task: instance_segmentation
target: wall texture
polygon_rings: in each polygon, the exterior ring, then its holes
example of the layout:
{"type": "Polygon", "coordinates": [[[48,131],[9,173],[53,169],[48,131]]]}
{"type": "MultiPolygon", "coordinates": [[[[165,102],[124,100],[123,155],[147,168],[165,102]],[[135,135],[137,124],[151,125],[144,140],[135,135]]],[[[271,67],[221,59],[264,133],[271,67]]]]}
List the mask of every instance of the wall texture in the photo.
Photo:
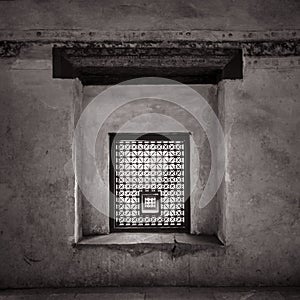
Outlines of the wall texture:
{"type": "Polygon", "coordinates": [[[295,0],[281,1],[273,0],[259,1],[261,0],[247,1],[222,0],[208,1],[203,0],[181,1],[166,0],[162,2],[158,0],[150,1],[145,0],[139,1],[135,0],[129,1],[103,0],[100,6],[97,0],[93,0],[86,2],[78,0],[67,2],[57,1],[43,1],[25,0],[21,6],[19,1],[1,1],[0,12],[1,28],[9,30],[13,29],[18,30],[30,29],[69,30],[84,29],[109,31],[114,30],[199,30],[203,29],[212,30],[266,30],[299,29],[300,24],[299,15],[299,2],[295,0]]]}
{"type": "Polygon", "coordinates": [[[177,252],[167,247],[112,248],[103,246],[73,247],[74,231],[74,178],[71,160],[72,151],[71,146],[75,120],[78,114],[75,104],[83,90],[77,80],[52,79],[52,45],[58,41],[107,39],[136,40],[148,38],[162,40],[166,38],[188,40],[196,36],[204,40],[245,40],[288,41],[299,38],[299,1],[151,1],[108,1],[100,5],[92,2],[27,1],[0,1],[0,37],[2,41],[21,42],[20,48],[12,43],[1,43],[0,102],[1,142],[0,151],[0,257],[0,287],[40,287],[125,285],[300,285],[300,264],[297,254],[300,246],[299,197],[299,87],[300,69],[299,56],[244,57],[244,80],[225,80],[218,85],[219,111],[226,135],[226,170],[225,179],[218,195],[222,209],[220,230],[226,247],[200,250],[186,249],[177,252]]]}

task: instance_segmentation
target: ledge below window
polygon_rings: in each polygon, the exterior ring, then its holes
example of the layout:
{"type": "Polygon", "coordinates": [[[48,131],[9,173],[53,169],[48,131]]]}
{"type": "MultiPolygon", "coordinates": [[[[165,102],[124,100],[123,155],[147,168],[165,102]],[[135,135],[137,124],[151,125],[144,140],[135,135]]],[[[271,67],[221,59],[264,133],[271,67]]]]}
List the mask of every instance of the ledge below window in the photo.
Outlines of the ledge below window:
{"type": "Polygon", "coordinates": [[[200,235],[192,235],[184,233],[110,233],[112,234],[84,238],[76,244],[76,247],[93,246],[102,246],[117,250],[136,249],[154,249],[162,251],[169,250],[175,255],[180,255],[197,251],[206,250],[219,250],[224,253],[225,247],[218,238],[214,236],[200,235]]]}

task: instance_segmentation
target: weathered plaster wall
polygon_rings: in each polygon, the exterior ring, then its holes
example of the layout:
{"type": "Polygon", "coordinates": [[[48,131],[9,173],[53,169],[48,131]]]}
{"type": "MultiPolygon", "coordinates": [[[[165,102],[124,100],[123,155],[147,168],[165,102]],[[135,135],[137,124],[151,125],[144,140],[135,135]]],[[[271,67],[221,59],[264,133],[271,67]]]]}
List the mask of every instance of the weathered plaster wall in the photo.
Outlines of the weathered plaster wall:
{"type": "Polygon", "coordinates": [[[220,193],[223,197],[223,231],[227,245],[231,245],[237,251],[236,266],[242,264],[247,270],[256,266],[256,270],[251,277],[256,280],[260,277],[265,279],[288,283],[294,280],[299,283],[300,275],[299,263],[296,257],[300,245],[299,198],[299,114],[300,110],[299,97],[299,85],[300,67],[298,58],[247,58],[243,81],[225,81],[220,84],[219,110],[226,135],[226,171],[224,183],[220,193]],[[282,281],[283,273],[287,277],[282,281]]]}
{"type": "MultiPolygon", "coordinates": [[[[196,251],[170,247],[160,248],[147,246],[115,248],[96,246],[71,247],[74,236],[74,179],[71,161],[71,148],[75,110],[74,102],[82,91],[77,81],[52,79],[51,46],[38,42],[22,50],[18,57],[1,58],[0,101],[1,142],[0,153],[0,196],[1,202],[0,235],[0,287],[130,285],[300,285],[299,245],[299,132],[299,57],[273,58],[247,58],[243,81],[223,81],[219,86],[219,107],[226,135],[226,155],[227,169],[224,184],[219,194],[223,215],[220,225],[220,230],[226,243],[226,248],[214,248],[196,251]]],[[[250,31],[255,29],[267,39],[297,37],[299,25],[299,1],[194,1],[189,3],[182,1],[154,2],[120,2],[108,1],[97,10],[90,3],[75,1],[68,4],[40,1],[0,1],[0,34],[2,38],[25,40],[34,36],[36,40],[60,36],[63,30],[63,39],[80,35],[81,30],[88,37],[91,30],[104,30],[114,35],[114,30],[186,30],[205,29],[209,39],[216,40],[216,35],[209,30],[218,30],[217,37],[236,38],[235,29],[249,33],[243,38],[256,38],[257,34],[250,31]],[[273,36],[264,30],[284,30],[273,36]]],[[[242,40],[244,33],[236,35],[242,40]]]]}
{"type": "Polygon", "coordinates": [[[162,1],[156,0],[152,1],[122,0],[101,1],[101,5],[95,0],[86,2],[77,0],[72,2],[27,0],[20,5],[20,1],[0,1],[0,29],[19,30],[45,29],[74,30],[83,29],[111,31],[116,30],[219,30],[271,30],[294,29],[299,29],[300,25],[299,14],[299,2],[295,0],[284,1],[270,0],[262,1],[258,0],[252,1],[242,0],[238,1],[226,0],[207,1],[203,0],[181,1],[174,1],[170,0],[162,1]]]}
{"type": "Polygon", "coordinates": [[[298,95],[299,91],[299,71],[298,58],[264,59],[247,59],[244,81],[227,81],[220,84],[219,109],[223,116],[227,145],[227,170],[225,179],[224,216],[224,233],[227,245],[226,250],[214,249],[182,253],[174,256],[171,248],[162,250],[144,247],[137,249],[125,248],[113,249],[94,246],[72,249],[74,215],[73,178],[71,160],[71,145],[74,122],[74,101],[80,91],[76,82],[69,80],[55,80],[51,79],[50,49],[42,47],[38,59],[35,52],[24,54],[24,59],[3,59],[1,77],[1,266],[1,287],[13,287],[136,284],[197,285],[282,284],[299,284],[299,261],[296,256],[299,246],[299,209],[298,158],[299,140],[297,132],[299,109],[298,95]]]}
{"type": "Polygon", "coordinates": [[[48,276],[53,277],[66,258],[62,249],[67,247],[69,239],[73,234],[74,211],[73,182],[72,167],[70,159],[73,124],[73,100],[75,91],[73,81],[52,80],[51,55],[51,48],[41,47],[37,58],[34,51],[19,58],[1,60],[1,99],[0,103],[1,125],[1,255],[1,286],[22,285],[24,278],[29,278],[33,285],[40,285],[48,276]]]}

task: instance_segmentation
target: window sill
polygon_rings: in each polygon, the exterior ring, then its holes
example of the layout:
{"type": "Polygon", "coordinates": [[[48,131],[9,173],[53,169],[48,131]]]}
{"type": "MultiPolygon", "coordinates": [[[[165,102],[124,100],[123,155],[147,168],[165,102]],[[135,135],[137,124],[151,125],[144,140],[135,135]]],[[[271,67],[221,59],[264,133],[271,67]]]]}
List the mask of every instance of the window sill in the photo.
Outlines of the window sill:
{"type": "Polygon", "coordinates": [[[218,238],[214,236],[198,235],[192,235],[184,233],[110,233],[112,234],[84,238],[75,245],[80,248],[87,246],[102,246],[117,250],[122,250],[131,249],[136,250],[141,249],[145,250],[149,249],[162,251],[169,250],[176,256],[197,251],[206,250],[219,250],[223,252],[225,248],[218,238]]]}

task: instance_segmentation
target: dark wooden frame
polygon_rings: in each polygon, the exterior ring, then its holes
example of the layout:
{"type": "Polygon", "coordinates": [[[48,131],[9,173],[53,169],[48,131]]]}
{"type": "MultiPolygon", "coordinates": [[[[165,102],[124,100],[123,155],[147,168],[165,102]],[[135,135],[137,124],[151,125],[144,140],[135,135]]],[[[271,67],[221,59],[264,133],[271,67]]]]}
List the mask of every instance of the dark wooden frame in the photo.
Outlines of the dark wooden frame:
{"type": "Polygon", "coordinates": [[[167,133],[163,132],[158,132],[156,133],[109,133],[110,146],[109,163],[109,173],[110,203],[109,207],[110,209],[110,218],[109,222],[110,228],[110,232],[185,232],[190,233],[190,214],[191,216],[190,207],[190,141],[189,137],[190,133],[182,132],[171,132],[167,133]],[[115,144],[116,140],[121,139],[137,139],[141,138],[145,139],[154,140],[154,136],[156,140],[171,140],[175,141],[177,140],[184,141],[184,188],[184,198],[186,199],[184,207],[185,216],[185,220],[184,227],[123,227],[123,228],[115,226],[115,172],[114,168],[115,162],[115,144]]]}

